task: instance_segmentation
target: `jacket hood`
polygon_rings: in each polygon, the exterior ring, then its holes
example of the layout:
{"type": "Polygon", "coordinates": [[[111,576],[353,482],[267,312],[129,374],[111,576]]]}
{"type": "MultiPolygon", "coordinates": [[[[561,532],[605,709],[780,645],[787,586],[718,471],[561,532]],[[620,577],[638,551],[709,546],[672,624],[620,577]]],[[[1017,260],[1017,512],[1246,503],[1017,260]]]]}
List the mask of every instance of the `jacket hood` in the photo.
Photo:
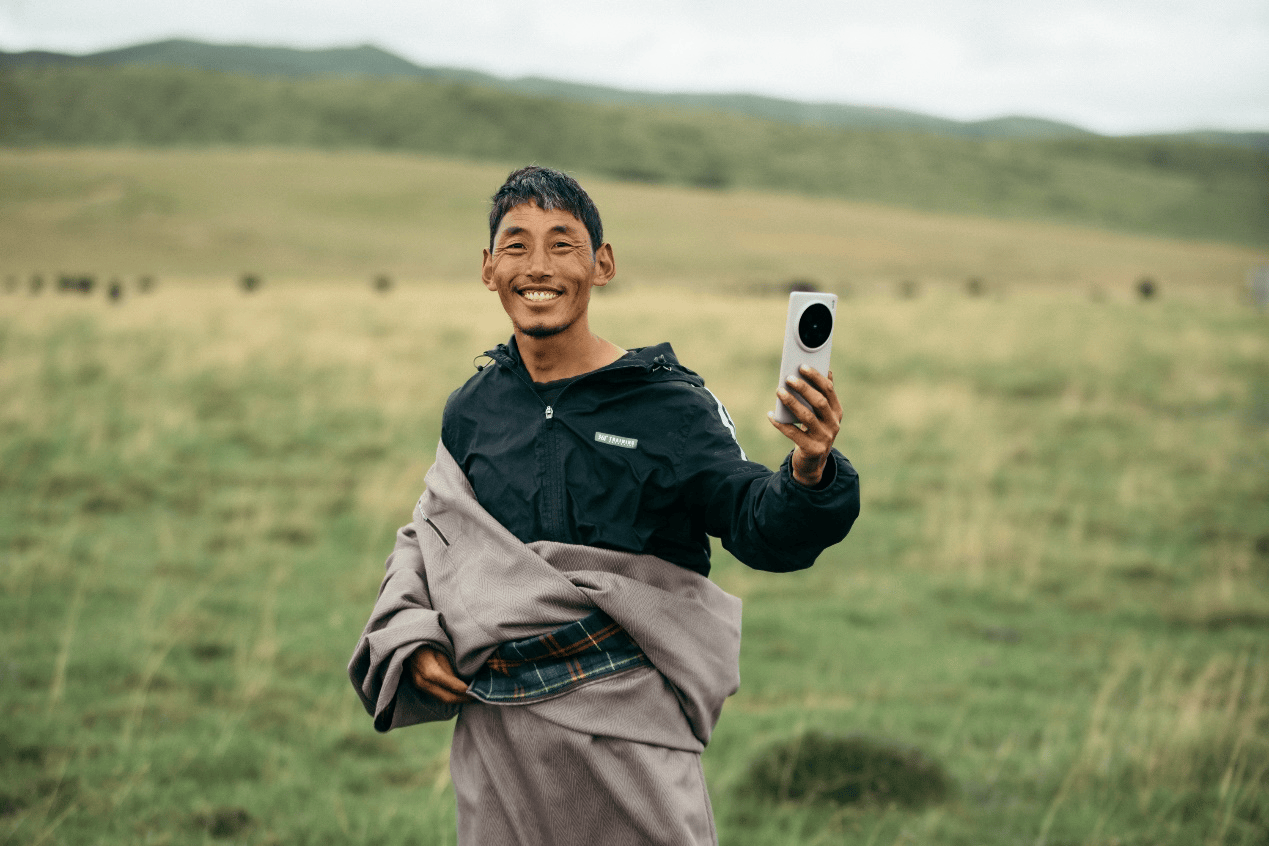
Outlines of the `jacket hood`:
{"type": "MultiPolygon", "coordinates": [[[[604,372],[613,377],[619,376],[649,381],[686,381],[698,387],[704,387],[704,381],[699,375],[679,363],[670,343],[664,342],[658,344],[629,350],[626,355],[609,365],[594,372],[604,372]]],[[[514,337],[507,342],[485,352],[484,356],[492,360],[502,368],[527,374],[527,369],[524,364],[514,337]]]]}

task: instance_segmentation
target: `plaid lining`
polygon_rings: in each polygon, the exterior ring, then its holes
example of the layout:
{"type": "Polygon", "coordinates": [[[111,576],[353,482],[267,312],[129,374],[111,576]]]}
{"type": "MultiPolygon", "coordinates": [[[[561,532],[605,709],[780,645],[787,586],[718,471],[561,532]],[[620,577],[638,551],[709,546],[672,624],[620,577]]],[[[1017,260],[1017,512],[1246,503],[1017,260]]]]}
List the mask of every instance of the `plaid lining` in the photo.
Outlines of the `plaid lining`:
{"type": "Polygon", "coordinates": [[[469,687],[469,693],[486,702],[524,702],[557,695],[580,683],[651,663],[628,634],[602,611],[597,610],[587,617],[540,636],[501,644],[480,670],[469,687]]]}

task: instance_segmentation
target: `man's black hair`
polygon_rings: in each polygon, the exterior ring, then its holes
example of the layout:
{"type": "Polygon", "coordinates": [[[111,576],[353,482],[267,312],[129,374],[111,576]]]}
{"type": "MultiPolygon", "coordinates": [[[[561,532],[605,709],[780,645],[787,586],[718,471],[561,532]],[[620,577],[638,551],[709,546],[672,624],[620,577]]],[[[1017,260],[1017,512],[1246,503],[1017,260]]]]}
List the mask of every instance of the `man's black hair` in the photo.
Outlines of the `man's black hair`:
{"type": "Polygon", "coordinates": [[[537,166],[529,166],[513,171],[493,197],[489,218],[490,236],[490,252],[494,250],[494,240],[499,225],[504,215],[517,206],[532,202],[545,211],[559,210],[571,214],[583,223],[589,235],[593,254],[603,242],[603,227],[597,207],[583,188],[570,176],[554,169],[537,166]]]}

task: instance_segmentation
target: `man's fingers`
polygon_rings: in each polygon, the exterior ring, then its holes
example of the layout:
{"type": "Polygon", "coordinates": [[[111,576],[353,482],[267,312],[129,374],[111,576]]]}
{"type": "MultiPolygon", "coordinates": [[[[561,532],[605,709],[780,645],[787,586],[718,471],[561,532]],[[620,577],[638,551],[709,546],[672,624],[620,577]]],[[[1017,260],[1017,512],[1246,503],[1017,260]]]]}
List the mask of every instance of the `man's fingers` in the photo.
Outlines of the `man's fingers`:
{"type": "Polygon", "coordinates": [[[449,690],[438,685],[428,682],[416,683],[420,691],[446,704],[460,704],[469,700],[470,697],[465,693],[461,694],[454,693],[449,690]]]}
{"type": "Polygon", "coordinates": [[[844,415],[843,407],[841,406],[840,399],[836,392],[833,372],[829,370],[828,377],[830,388],[830,400],[835,412],[840,420],[844,415]]]}
{"type": "Polygon", "coordinates": [[[811,443],[811,439],[804,430],[793,424],[784,423],[776,420],[774,416],[769,414],[768,419],[777,429],[792,441],[798,447],[805,449],[809,447],[811,443]]]}
{"type": "MultiPolygon", "coordinates": [[[[840,400],[836,392],[833,374],[831,369],[826,377],[821,375],[822,382],[817,383],[828,402],[831,411],[836,421],[840,423],[844,415],[840,400]]],[[[818,372],[812,369],[812,372],[819,376],[818,372]]]]}
{"type": "Polygon", "coordinates": [[[468,700],[467,683],[457,676],[447,656],[429,647],[422,647],[410,656],[409,663],[411,678],[420,690],[434,696],[444,702],[452,704],[468,700]]]}
{"type": "Polygon", "coordinates": [[[832,385],[831,374],[826,376],[813,367],[806,365],[802,365],[799,369],[799,376],[816,387],[821,393],[828,394],[832,389],[832,385]]]}
{"type": "Polygon", "coordinates": [[[460,681],[457,685],[453,683],[431,678],[414,675],[413,679],[417,687],[423,692],[429,694],[442,701],[451,704],[466,701],[469,697],[466,691],[467,686],[460,681]]]}
{"type": "Polygon", "coordinates": [[[431,652],[430,657],[423,662],[422,672],[425,679],[435,685],[453,693],[464,694],[467,689],[468,684],[456,675],[447,657],[437,652],[431,652]]]}
{"type": "Polygon", "coordinates": [[[770,417],[772,424],[794,443],[793,466],[794,478],[805,485],[818,483],[840,428],[843,412],[833,384],[831,371],[827,376],[810,367],[802,367],[798,376],[791,377],[777,391],[777,396],[800,425],[781,423],[770,417]],[[805,405],[798,397],[807,400],[805,405]]]}
{"type": "MultiPolygon", "coordinates": [[[[836,392],[831,370],[827,375],[822,374],[814,368],[804,365],[799,371],[802,379],[807,383],[815,387],[825,400],[825,404],[822,409],[808,395],[807,399],[820,411],[827,410],[833,415],[833,420],[839,423],[843,416],[843,410],[836,392]]],[[[821,412],[821,418],[825,418],[821,412]]]]}
{"type": "Polygon", "coordinates": [[[442,687],[416,675],[412,679],[416,688],[422,693],[426,695],[448,704],[453,704],[463,700],[462,698],[442,687]]]}
{"type": "Polygon", "coordinates": [[[828,400],[822,393],[806,382],[795,377],[777,391],[777,396],[795,418],[805,426],[808,432],[815,434],[822,432],[827,433],[827,429],[838,424],[838,420],[832,416],[833,413],[828,400]],[[810,407],[799,401],[798,396],[803,397],[810,407]]]}

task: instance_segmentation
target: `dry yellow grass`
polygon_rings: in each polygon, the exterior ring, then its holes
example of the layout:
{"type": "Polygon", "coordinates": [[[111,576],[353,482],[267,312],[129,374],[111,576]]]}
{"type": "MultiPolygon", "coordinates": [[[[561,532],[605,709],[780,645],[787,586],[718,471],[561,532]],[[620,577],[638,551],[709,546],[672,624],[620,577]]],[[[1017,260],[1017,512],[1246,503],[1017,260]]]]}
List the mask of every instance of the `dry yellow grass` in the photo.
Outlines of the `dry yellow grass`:
{"type": "MultiPolygon", "coordinates": [[[[92,272],[102,276],[148,272],[166,276],[239,273],[250,270],[295,279],[361,277],[385,270],[404,280],[474,280],[483,241],[487,199],[510,167],[398,154],[277,149],[213,150],[0,150],[0,273],[92,272]]],[[[617,250],[620,283],[660,283],[730,287],[811,278],[830,288],[892,286],[902,280],[957,284],[976,276],[993,285],[1053,284],[1116,295],[1147,274],[1170,288],[1199,286],[1206,292],[1243,286],[1248,269],[1269,260],[1269,253],[1244,247],[1119,234],[1070,226],[924,213],[877,205],[745,191],[719,192],[621,183],[579,174],[606,216],[607,235],[617,250]]]]}

